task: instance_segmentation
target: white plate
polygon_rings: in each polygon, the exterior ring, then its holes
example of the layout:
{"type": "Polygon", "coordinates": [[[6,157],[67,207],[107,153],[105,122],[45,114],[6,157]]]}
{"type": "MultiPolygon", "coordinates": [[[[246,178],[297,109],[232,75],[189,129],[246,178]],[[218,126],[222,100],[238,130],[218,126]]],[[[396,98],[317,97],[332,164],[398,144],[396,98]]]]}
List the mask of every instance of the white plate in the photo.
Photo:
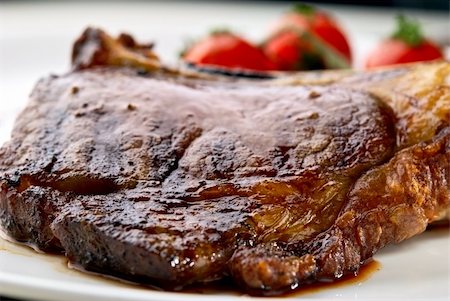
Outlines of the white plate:
{"type": "MultiPolygon", "coordinates": [[[[134,34],[140,39],[157,40],[157,51],[165,61],[173,61],[177,52],[181,48],[186,37],[197,37],[206,33],[210,28],[227,26],[256,40],[261,40],[269,23],[288,8],[289,4],[272,2],[261,4],[214,3],[205,1],[199,3],[123,2],[94,3],[84,2],[20,2],[6,1],[0,3],[0,144],[7,139],[15,116],[25,105],[28,93],[38,78],[52,72],[60,73],[68,70],[70,49],[73,40],[87,24],[101,26],[113,33],[126,30],[134,34]]],[[[39,254],[27,248],[15,245],[0,239],[0,296],[4,295],[48,301],[83,300],[95,301],[104,300],[147,300],[203,300],[226,301],[248,299],[251,297],[221,292],[204,295],[155,291],[93,276],[89,276],[67,268],[65,260],[61,257],[39,254]]],[[[312,293],[298,294],[289,297],[305,300],[321,298],[341,300],[417,299],[430,300],[449,300],[450,275],[450,239],[448,229],[426,233],[396,246],[389,247],[374,257],[382,266],[380,271],[374,273],[369,279],[348,285],[320,290],[312,293]]],[[[367,10],[349,10],[338,8],[333,10],[349,33],[358,64],[377,39],[388,34],[392,27],[393,11],[367,10]]],[[[413,12],[436,38],[447,37],[448,15],[413,12]]]]}
{"type": "MultiPolygon", "coordinates": [[[[0,294],[46,301],[65,301],[80,300],[101,301],[105,300],[130,301],[182,300],[189,301],[213,300],[218,301],[236,301],[246,299],[258,299],[249,296],[235,293],[215,291],[207,292],[202,294],[167,292],[158,291],[76,271],[67,267],[67,260],[61,256],[40,254],[31,249],[0,239],[0,294]]],[[[354,282],[336,286],[324,286],[319,289],[291,294],[289,298],[304,300],[322,299],[333,300],[400,300],[449,300],[450,292],[450,263],[449,259],[450,249],[450,238],[448,228],[429,231],[396,246],[391,246],[383,250],[375,256],[375,260],[380,264],[379,270],[374,270],[364,279],[357,278],[354,282]]]]}

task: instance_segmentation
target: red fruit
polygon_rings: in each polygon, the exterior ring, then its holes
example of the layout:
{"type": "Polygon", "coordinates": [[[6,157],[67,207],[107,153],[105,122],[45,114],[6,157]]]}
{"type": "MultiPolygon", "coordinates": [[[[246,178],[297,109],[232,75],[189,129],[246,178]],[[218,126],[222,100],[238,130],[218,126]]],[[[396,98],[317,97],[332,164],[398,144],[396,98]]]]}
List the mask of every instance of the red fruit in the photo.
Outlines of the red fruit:
{"type": "Polygon", "coordinates": [[[428,61],[438,59],[442,59],[443,55],[440,49],[436,45],[429,41],[424,41],[418,46],[412,47],[403,41],[394,39],[390,39],[383,42],[371,53],[367,60],[366,67],[368,68],[414,62],[423,61],[428,61]]]}
{"type": "Polygon", "coordinates": [[[388,39],[380,43],[371,53],[368,57],[366,64],[366,68],[398,64],[439,59],[443,59],[443,54],[440,48],[432,42],[426,39],[421,32],[419,24],[402,16],[398,16],[398,27],[395,33],[388,39]]]}
{"type": "Polygon", "coordinates": [[[322,39],[330,46],[336,49],[340,53],[347,58],[350,63],[352,58],[351,50],[349,44],[345,35],[343,31],[337,23],[329,16],[322,12],[317,13],[312,23],[312,32],[322,39]]]}
{"type": "Polygon", "coordinates": [[[310,69],[322,65],[321,67],[338,67],[329,64],[325,57],[324,51],[335,56],[335,60],[342,60],[337,64],[340,66],[348,66],[351,61],[351,51],[346,37],[341,28],[331,16],[310,6],[304,5],[300,5],[295,8],[295,10],[283,16],[278,22],[275,27],[273,35],[264,46],[264,50],[267,56],[276,63],[281,70],[289,70],[310,69]],[[314,43],[310,40],[315,39],[314,43]],[[321,44],[319,48],[317,44],[321,44]]]}
{"type": "Polygon", "coordinates": [[[297,33],[290,31],[286,31],[280,33],[270,40],[270,42],[265,45],[264,50],[268,58],[276,64],[279,70],[302,70],[319,69],[323,68],[323,61],[317,53],[316,54],[309,43],[299,38],[297,33]]]}
{"type": "Polygon", "coordinates": [[[267,56],[277,65],[278,69],[283,70],[297,70],[297,63],[301,61],[301,44],[297,34],[292,32],[285,32],[280,34],[273,38],[270,42],[265,45],[264,50],[267,56]]]}
{"type": "Polygon", "coordinates": [[[243,39],[229,32],[218,32],[211,35],[202,40],[186,51],[186,53],[182,56],[184,61],[198,65],[213,65],[236,69],[265,70],[275,70],[275,64],[269,60],[261,50],[243,39]]]}

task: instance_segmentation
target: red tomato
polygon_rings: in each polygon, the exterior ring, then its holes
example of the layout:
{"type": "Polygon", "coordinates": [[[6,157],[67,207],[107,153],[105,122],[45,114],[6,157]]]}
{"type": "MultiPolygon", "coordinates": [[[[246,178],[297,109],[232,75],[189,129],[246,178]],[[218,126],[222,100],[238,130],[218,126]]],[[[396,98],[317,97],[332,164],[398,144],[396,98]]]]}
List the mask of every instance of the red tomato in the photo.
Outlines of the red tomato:
{"type": "Polygon", "coordinates": [[[279,70],[298,70],[321,69],[325,67],[319,54],[315,53],[310,44],[300,39],[297,33],[290,31],[285,31],[277,35],[273,38],[264,46],[264,50],[268,58],[275,63],[279,70]]]}
{"type": "Polygon", "coordinates": [[[317,10],[309,6],[302,6],[283,16],[277,23],[274,29],[274,34],[264,46],[264,51],[269,58],[276,62],[279,68],[283,70],[296,70],[315,65],[321,60],[323,65],[323,54],[320,49],[316,49],[307,41],[302,37],[302,33],[307,32],[313,35],[321,41],[325,47],[331,48],[342,55],[348,65],[351,61],[352,56],[350,47],[346,37],[342,30],[335,20],[325,13],[317,10]]]}
{"type": "Polygon", "coordinates": [[[322,12],[317,14],[312,23],[312,32],[325,41],[330,46],[336,49],[340,53],[347,58],[350,63],[352,58],[351,50],[349,44],[345,35],[343,31],[337,23],[329,16],[322,12]]]}
{"type": "Polygon", "coordinates": [[[225,32],[221,32],[219,33],[215,33],[209,36],[197,43],[192,47],[183,55],[183,59],[187,62],[199,65],[213,65],[236,69],[265,70],[275,70],[275,64],[268,59],[263,52],[263,51],[241,38],[231,33],[225,32]]]}
{"type": "Polygon", "coordinates": [[[265,45],[264,50],[267,56],[277,65],[278,69],[283,70],[296,70],[300,61],[301,63],[302,52],[301,50],[302,46],[297,34],[292,32],[284,32],[274,37],[270,42],[265,45]]]}
{"type": "Polygon", "coordinates": [[[400,40],[391,39],[383,42],[370,54],[367,60],[366,65],[367,68],[413,62],[434,60],[443,58],[442,52],[436,45],[429,41],[425,41],[418,46],[412,47],[406,43],[400,40]]]}
{"type": "Polygon", "coordinates": [[[391,38],[380,43],[371,53],[368,57],[366,63],[366,68],[414,62],[421,61],[428,61],[443,58],[443,54],[440,48],[436,45],[423,37],[418,24],[413,21],[400,16],[398,19],[398,28],[391,38]]]}

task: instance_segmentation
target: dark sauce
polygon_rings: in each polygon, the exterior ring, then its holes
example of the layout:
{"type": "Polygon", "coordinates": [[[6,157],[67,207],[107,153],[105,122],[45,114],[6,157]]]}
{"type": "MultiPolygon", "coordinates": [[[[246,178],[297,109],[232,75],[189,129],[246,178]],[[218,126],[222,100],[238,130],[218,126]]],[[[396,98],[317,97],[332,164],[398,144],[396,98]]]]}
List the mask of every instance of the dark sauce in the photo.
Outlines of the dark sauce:
{"type": "Polygon", "coordinates": [[[190,285],[181,289],[167,287],[164,289],[157,286],[133,282],[112,276],[98,273],[86,270],[78,265],[68,264],[70,269],[80,272],[84,276],[97,278],[102,281],[115,282],[122,286],[128,286],[137,289],[163,291],[175,293],[211,295],[223,295],[242,296],[244,295],[274,297],[285,297],[289,298],[294,297],[317,293],[329,289],[356,285],[367,280],[377,271],[381,270],[381,264],[373,259],[361,267],[357,275],[351,274],[344,276],[339,279],[331,281],[321,281],[301,286],[291,291],[281,293],[281,294],[271,291],[261,293],[261,291],[246,291],[241,288],[229,278],[224,279],[208,283],[190,285]]]}
{"type": "Polygon", "coordinates": [[[429,231],[449,231],[450,229],[450,220],[440,220],[442,221],[437,221],[432,223],[428,225],[426,230],[429,231]]]}
{"type": "Polygon", "coordinates": [[[326,282],[318,282],[312,283],[308,285],[282,295],[280,296],[288,297],[301,296],[321,292],[325,290],[344,287],[355,285],[366,281],[371,278],[374,273],[381,270],[382,264],[375,260],[371,260],[371,261],[363,265],[360,269],[357,275],[351,274],[346,275],[341,278],[337,280],[326,282]]]}
{"type": "MultiPolygon", "coordinates": [[[[230,295],[235,296],[250,295],[261,296],[261,292],[252,292],[243,290],[229,278],[205,284],[196,284],[180,289],[167,288],[163,290],[161,287],[128,281],[121,278],[116,277],[84,270],[82,267],[69,263],[64,257],[64,264],[66,271],[68,266],[70,271],[79,273],[81,277],[92,277],[100,281],[123,287],[127,287],[136,289],[160,291],[166,291],[176,293],[211,295],[230,295]]],[[[377,260],[371,260],[361,267],[357,275],[351,274],[346,275],[339,279],[332,281],[321,281],[301,286],[291,291],[286,292],[282,294],[277,294],[271,293],[271,297],[283,297],[290,298],[313,294],[332,289],[355,286],[370,279],[372,275],[381,269],[382,265],[377,260]]],[[[427,231],[450,233],[450,221],[446,220],[432,223],[427,227],[427,231]]],[[[63,257],[54,255],[42,254],[43,256],[58,257],[63,257]]]]}
{"type": "MultiPolygon", "coordinates": [[[[330,289],[356,285],[369,279],[373,274],[381,269],[381,265],[378,261],[372,260],[361,267],[357,275],[351,274],[344,276],[338,280],[330,281],[315,282],[281,294],[271,294],[267,297],[296,297],[321,292],[325,290],[330,289]]],[[[207,284],[200,284],[185,288],[179,292],[185,293],[200,294],[206,295],[215,294],[240,295],[250,295],[261,296],[261,292],[252,292],[240,290],[237,284],[231,281],[231,278],[207,284]]]]}
{"type": "MultiPolygon", "coordinates": [[[[65,273],[70,273],[80,277],[89,278],[118,287],[122,287],[152,291],[164,291],[160,287],[132,282],[112,276],[88,271],[79,266],[69,263],[67,258],[61,255],[38,253],[31,249],[31,245],[26,246],[8,238],[2,235],[3,242],[0,241],[0,251],[5,251],[23,256],[37,256],[42,260],[48,261],[57,271],[65,273]]],[[[325,290],[354,285],[366,281],[377,271],[381,269],[381,264],[376,261],[370,261],[361,267],[357,276],[351,274],[334,281],[324,282],[317,282],[302,286],[294,290],[284,293],[282,295],[266,292],[274,297],[294,297],[317,293],[325,290]]],[[[218,294],[223,295],[241,296],[244,295],[261,295],[261,291],[255,292],[251,292],[240,289],[230,278],[206,284],[197,284],[186,287],[180,290],[169,289],[165,291],[177,293],[196,294],[209,295],[213,296],[218,294]]],[[[448,231],[448,226],[437,229],[444,229],[448,231]]]]}

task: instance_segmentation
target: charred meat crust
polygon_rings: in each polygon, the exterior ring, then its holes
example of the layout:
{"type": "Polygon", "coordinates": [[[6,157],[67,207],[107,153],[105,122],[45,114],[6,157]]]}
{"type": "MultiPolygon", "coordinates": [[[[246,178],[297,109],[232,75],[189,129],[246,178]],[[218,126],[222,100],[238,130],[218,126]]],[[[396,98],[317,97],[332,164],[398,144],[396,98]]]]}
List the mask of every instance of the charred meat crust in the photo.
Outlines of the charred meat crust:
{"type": "Polygon", "coordinates": [[[251,237],[254,243],[276,240],[305,240],[330,227],[339,212],[351,183],[365,170],[386,160],[394,150],[393,127],[389,113],[367,94],[340,87],[287,87],[283,89],[237,85],[232,88],[208,86],[193,88],[161,79],[143,78],[124,70],[101,69],[78,72],[41,82],[33,93],[32,100],[17,122],[10,145],[5,147],[2,198],[2,220],[20,220],[22,224],[29,223],[30,216],[21,211],[25,208],[36,211],[33,220],[42,222],[40,231],[48,234],[45,238],[16,226],[17,239],[31,242],[46,250],[58,248],[60,242],[71,259],[87,268],[143,278],[169,279],[183,284],[220,278],[227,273],[227,262],[242,239],[237,237],[251,237]],[[54,194],[57,201],[47,197],[37,198],[34,191],[46,191],[48,196],[54,194]],[[123,256],[137,258],[135,267],[128,261],[118,262],[123,256]],[[138,240],[154,243],[137,247],[138,240]],[[114,89],[103,81],[109,76],[114,89]],[[139,267],[145,255],[147,268],[139,267]],[[321,96],[310,98],[312,89],[321,96]],[[79,87],[74,95],[73,85],[79,87]],[[162,247],[152,250],[159,243],[162,247]]]}
{"type": "Polygon", "coordinates": [[[424,231],[428,223],[442,218],[450,204],[450,192],[448,186],[450,182],[450,128],[446,128],[429,143],[423,143],[406,149],[396,154],[389,162],[371,170],[358,179],[349,193],[346,203],[335,222],[330,228],[308,241],[289,243],[281,247],[273,243],[251,248],[242,248],[235,252],[231,261],[231,271],[247,287],[266,290],[270,293],[285,291],[303,284],[322,279],[334,279],[349,273],[357,272],[362,263],[369,259],[380,249],[388,244],[400,242],[424,231]]]}

